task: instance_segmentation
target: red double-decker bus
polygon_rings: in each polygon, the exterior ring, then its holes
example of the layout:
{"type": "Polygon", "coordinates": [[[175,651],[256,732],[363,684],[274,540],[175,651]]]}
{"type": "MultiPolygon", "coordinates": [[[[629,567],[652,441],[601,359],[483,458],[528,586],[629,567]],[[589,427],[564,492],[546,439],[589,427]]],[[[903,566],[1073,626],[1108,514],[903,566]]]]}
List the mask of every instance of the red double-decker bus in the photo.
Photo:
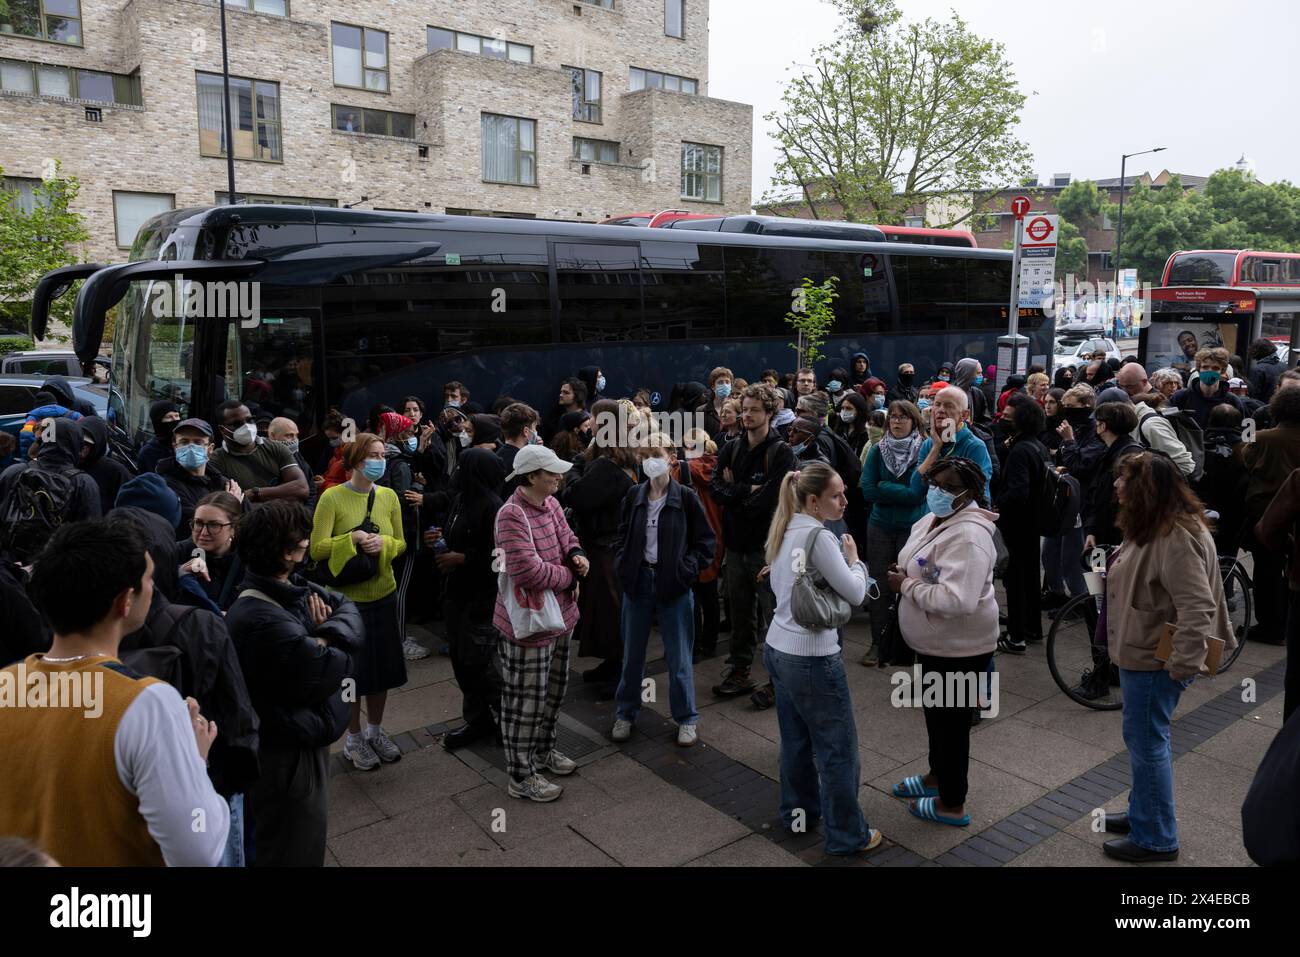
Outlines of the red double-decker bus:
{"type": "Polygon", "coordinates": [[[1244,359],[1244,369],[1233,368],[1239,376],[1250,369],[1249,343],[1258,337],[1268,338],[1293,351],[1300,345],[1300,254],[1241,250],[1195,250],[1174,252],[1167,261],[1161,287],[1152,290],[1149,321],[1144,321],[1139,336],[1139,355],[1148,371],[1167,366],[1189,371],[1196,351],[1207,346],[1221,346],[1244,359]]]}
{"type": "Polygon", "coordinates": [[[972,247],[978,247],[973,234],[967,230],[883,225],[877,227],[885,233],[887,240],[897,242],[907,242],[921,244],[972,247]]]}

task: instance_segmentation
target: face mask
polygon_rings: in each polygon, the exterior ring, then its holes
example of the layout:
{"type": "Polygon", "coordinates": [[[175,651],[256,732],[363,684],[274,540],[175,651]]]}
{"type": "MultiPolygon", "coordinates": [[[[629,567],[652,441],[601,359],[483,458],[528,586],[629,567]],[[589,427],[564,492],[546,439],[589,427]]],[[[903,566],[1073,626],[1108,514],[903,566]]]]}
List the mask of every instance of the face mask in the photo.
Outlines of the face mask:
{"type": "Polygon", "coordinates": [[[939,381],[946,382],[950,382],[950,376],[947,374],[941,374],[937,377],[939,381]]]}
{"type": "Polygon", "coordinates": [[[542,438],[538,432],[534,431],[532,435],[530,440],[530,444],[537,445],[543,444],[542,438]]]}
{"type": "Polygon", "coordinates": [[[1199,373],[1199,379],[1202,384],[1208,387],[1216,385],[1221,377],[1221,372],[1210,370],[1204,370],[1199,373]]]}
{"type": "Polygon", "coordinates": [[[160,425],[158,431],[158,438],[165,442],[170,442],[171,438],[179,420],[175,421],[163,421],[160,425]]]}
{"type": "Polygon", "coordinates": [[[205,464],[208,458],[208,449],[204,446],[193,444],[187,444],[178,448],[175,453],[175,460],[185,469],[195,469],[205,464]]]}
{"type": "Polygon", "coordinates": [[[418,440],[414,437],[410,437],[404,443],[405,447],[408,452],[415,452],[418,446],[418,440]]]}
{"type": "Polygon", "coordinates": [[[914,379],[914,374],[912,371],[907,373],[899,373],[899,383],[905,385],[910,385],[914,379]]]}
{"type": "Polygon", "coordinates": [[[885,406],[885,397],[877,395],[872,397],[872,408],[875,410],[882,410],[885,406]]]}
{"type": "Polygon", "coordinates": [[[732,387],[730,383],[721,383],[715,386],[715,395],[719,398],[726,399],[731,395],[732,387]]]}
{"type": "Polygon", "coordinates": [[[606,384],[606,378],[602,375],[597,378],[596,383],[597,391],[602,393],[605,388],[606,384]]]}
{"type": "Polygon", "coordinates": [[[931,512],[938,517],[947,517],[955,512],[954,505],[957,495],[947,491],[938,486],[931,486],[927,494],[927,504],[931,512]]]}
{"type": "Polygon", "coordinates": [[[469,433],[465,432],[461,432],[456,435],[461,448],[465,448],[469,446],[471,442],[471,437],[469,433]]]}
{"type": "Polygon", "coordinates": [[[376,481],[384,476],[385,470],[385,462],[382,460],[368,459],[364,462],[362,470],[365,477],[372,481],[376,481]]]}
{"type": "Polygon", "coordinates": [[[664,459],[656,457],[646,459],[642,466],[645,474],[649,479],[654,480],[658,479],[667,474],[669,470],[669,463],[664,459]]]}
{"type": "Polygon", "coordinates": [[[792,450],[796,456],[800,455],[808,446],[808,442],[804,441],[793,447],[792,450]]]}
{"type": "Polygon", "coordinates": [[[842,383],[838,380],[831,380],[827,385],[827,390],[832,393],[840,392],[842,388],[842,383]]]}
{"type": "Polygon", "coordinates": [[[856,411],[851,409],[844,409],[846,410],[841,410],[839,414],[842,421],[846,423],[852,423],[856,418],[856,411]]]}
{"type": "Polygon", "coordinates": [[[924,398],[919,400],[918,404],[918,408],[923,411],[929,408],[931,404],[929,400],[924,398]]]}
{"type": "Polygon", "coordinates": [[[973,381],[974,385],[978,386],[982,385],[985,380],[984,375],[977,375],[973,381]]]}
{"type": "Polygon", "coordinates": [[[1062,413],[1066,421],[1074,428],[1078,428],[1086,425],[1089,420],[1091,415],[1090,410],[1082,408],[1066,408],[1062,413]]]}
{"type": "Polygon", "coordinates": [[[295,453],[299,450],[299,439],[294,439],[292,440],[282,440],[281,442],[290,452],[295,453]]]}
{"type": "Polygon", "coordinates": [[[447,400],[446,405],[449,408],[458,408],[461,406],[461,402],[458,400],[447,400]]]}
{"type": "Polygon", "coordinates": [[[230,441],[234,444],[242,446],[252,445],[255,441],[257,437],[257,431],[255,425],[248,421],[233,431],[227,430],[230,434],[230,441]]]}

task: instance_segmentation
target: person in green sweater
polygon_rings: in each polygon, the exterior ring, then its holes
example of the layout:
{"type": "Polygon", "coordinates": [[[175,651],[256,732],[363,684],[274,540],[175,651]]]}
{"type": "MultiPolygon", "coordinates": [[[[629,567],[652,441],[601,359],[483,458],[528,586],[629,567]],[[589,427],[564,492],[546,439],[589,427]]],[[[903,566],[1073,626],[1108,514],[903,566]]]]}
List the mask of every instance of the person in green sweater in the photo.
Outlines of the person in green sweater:
{"type": "MultiPolygon", "coordinates": [[[[912,483],[925,430],[921,411],[912,401],[896,400],[888,407],[887,430],[880,440],[871,446],[864,463],[860,484],[864,499],[872,505],[867,530],[866,554],[869,573],[873,579],[883,581],[909,536],[913,526],[925,512],[925,494],[914,491],[912,483]]],[[[890,596],[881,594],[869,601],[872,643],[860,663],[866,666],[883,666],[888,663],[882,656],[880,647],[887,621],[890,596]]]]}
{"type": "Polygon", "coordinates": [[[362,432],[343,452],[342,461],[351,474],[348,481],[323,492],[314,515],[310,553],[314,561],[326,563],[335,575],[359,552],[374,556],[379,567],[374,577],[359,583],[336,587],[356,604],[365,626],[365,645],[355,658],[355,694],[343,754],[360,770],[373,770],[382,762],[395,762],[402,756],[399,748],[388,738],[381,725],[388,691],[405,684],[407,678],[398,612],[393,560],[405,552],[400,502],[394,490],[375,484],[385,473],[385,443],[378,435],[362,432]],[[370,515],[371,531],[363,530],[370,493],[374,492],[374,500],[370,515]],[[365,696],[367,725],[362,735],[360,697],[365,696]]]}

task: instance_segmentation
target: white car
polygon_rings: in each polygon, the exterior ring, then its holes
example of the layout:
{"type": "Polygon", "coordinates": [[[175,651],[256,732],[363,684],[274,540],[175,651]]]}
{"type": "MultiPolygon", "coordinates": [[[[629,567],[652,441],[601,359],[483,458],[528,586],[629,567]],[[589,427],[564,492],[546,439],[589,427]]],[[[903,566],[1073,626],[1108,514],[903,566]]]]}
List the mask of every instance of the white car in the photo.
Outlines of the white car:
{"type": "Polygon", "coordinates": [[[1122,361],[1122,355],[1114,339],[1098,336],[1085,337],[1078,334],[1072,335],[1064,329],[1056,341],[1054,351],[1053,372],[1068,366],[1078,371],[1080,367],[1085,366],[1096,351],[1104,351],[1108,359],[1113,357],[1118,361],[1122,361]]]}

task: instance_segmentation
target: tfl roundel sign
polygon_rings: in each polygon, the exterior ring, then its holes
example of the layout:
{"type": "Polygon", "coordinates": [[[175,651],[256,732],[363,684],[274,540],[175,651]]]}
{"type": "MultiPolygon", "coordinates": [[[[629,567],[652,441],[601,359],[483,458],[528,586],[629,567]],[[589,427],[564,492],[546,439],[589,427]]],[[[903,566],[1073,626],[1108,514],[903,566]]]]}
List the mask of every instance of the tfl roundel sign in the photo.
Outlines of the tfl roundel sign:
{"type": "Polygon", "coordinates": [[[1026,233],[1028,237],[1036,242],[1042,242],[1049,239],[1053,231],[1052,226],[1049,220],[1042,216],[1038,216],[1031,220],[1026,227],[1026,233]]]}

